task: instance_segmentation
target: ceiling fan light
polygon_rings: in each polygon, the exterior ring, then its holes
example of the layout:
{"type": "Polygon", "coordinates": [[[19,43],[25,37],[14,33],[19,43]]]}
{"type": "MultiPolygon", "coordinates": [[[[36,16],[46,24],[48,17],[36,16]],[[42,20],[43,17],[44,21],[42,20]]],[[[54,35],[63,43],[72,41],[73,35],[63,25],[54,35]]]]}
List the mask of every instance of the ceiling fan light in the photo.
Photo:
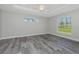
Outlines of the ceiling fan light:
{"type": "Polygon", "coordinates": [[[40,10],[44,10],[44,5],[40,5],[40,10]]]}

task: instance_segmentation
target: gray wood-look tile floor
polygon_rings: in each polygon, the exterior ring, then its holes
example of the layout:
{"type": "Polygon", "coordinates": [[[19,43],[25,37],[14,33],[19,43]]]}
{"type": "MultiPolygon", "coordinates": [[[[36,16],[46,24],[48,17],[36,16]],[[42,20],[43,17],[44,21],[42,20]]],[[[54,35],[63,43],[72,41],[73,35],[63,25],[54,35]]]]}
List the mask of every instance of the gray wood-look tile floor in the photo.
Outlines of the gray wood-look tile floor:
{"type": "Polygon", "coordinates": [[[0,54],[78,54],[79,52],[79,42],[75,42],[68,39],[63,38],[48,34],[44,34],[46,35],[39,35],[33,36],[23,37],[10,39],[0,40],[0,54]]]}

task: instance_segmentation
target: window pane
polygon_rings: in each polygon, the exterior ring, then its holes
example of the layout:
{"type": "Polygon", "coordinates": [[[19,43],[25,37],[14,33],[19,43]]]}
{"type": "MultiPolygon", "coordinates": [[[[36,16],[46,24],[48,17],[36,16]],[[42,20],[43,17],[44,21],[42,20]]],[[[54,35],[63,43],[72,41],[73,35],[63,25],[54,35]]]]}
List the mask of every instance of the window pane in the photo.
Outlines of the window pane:
{"type": "Polygon", "coordinates": [[[69,16],[63,16],[59,18],[58,31],[60,32],[71,33],[72,28],[71,25],[71,17],[69,16]]]}

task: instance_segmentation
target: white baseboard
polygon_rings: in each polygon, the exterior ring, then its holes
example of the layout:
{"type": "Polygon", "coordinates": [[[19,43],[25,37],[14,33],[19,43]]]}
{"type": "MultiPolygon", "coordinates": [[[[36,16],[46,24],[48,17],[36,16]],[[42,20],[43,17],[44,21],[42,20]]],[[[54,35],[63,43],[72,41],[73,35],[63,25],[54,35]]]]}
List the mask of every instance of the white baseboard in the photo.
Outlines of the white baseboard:
{"type": "Polygon", "coordinates": [[[4,37],[0,38],[0,40],[7,39],[19,37],[30,36],[39,35],[44,34],[48,34],[46,33],[41,33],[37,34],[33,34],[25,35],[14,36],[4,37]]]}
{"type": "Polygon", "coordinates": [[[69,37],[61,35],[55,34],[50,34],[53,35],[65,38],[69,39],[73,41],[79,42],[79,39],[69,37]]]}
{"type": "Polygon", "coordinates": [[[56,34],[46,33],[38,33],[40,34],[35,34],[23,35],[16,36],[4,37],[0,38],[0,40],[13,38],[20,37],[29,36],[38,35],[45,34],[49,34],[61,37],[69,39],[75,41],[79,42],[79,39],[69,37],[56,34]]]}

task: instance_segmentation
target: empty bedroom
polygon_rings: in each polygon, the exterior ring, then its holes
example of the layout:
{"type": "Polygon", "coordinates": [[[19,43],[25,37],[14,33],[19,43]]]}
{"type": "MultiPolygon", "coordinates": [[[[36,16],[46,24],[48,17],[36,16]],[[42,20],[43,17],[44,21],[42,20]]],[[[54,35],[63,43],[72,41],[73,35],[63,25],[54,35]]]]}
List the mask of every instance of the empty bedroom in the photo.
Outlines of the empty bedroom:
{"type": "Polygon", "coordinates": [[[79,54],[79,24],[78,26],[79,22],[79,4],[0,4],[0,54],[79,54]]]}

